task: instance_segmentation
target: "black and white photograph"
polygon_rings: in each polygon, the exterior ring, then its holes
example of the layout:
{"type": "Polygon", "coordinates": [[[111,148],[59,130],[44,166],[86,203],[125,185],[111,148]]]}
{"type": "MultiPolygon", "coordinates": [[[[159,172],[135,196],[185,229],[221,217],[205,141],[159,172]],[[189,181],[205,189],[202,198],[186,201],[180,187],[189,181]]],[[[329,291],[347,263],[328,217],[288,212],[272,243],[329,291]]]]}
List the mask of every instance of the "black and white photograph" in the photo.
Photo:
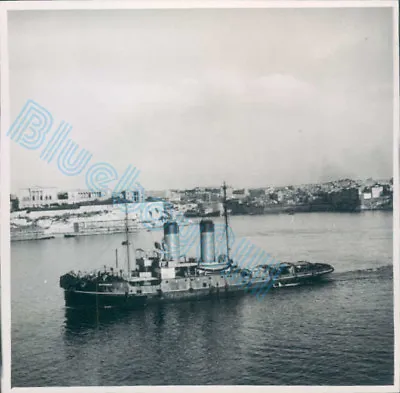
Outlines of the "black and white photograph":
{"type": "Polygon", "coordinates": [[[20,388],[80,388],[98,387],[100,393],[123,387],[192,387],[292,388],[324,387],[324,392],[399,392],[399,254],[398,5],[396,1],[245,2],[91,2],[67,1],[63,2],[9,2],[1,5],[1,286],[3,393],[20,388]]]}

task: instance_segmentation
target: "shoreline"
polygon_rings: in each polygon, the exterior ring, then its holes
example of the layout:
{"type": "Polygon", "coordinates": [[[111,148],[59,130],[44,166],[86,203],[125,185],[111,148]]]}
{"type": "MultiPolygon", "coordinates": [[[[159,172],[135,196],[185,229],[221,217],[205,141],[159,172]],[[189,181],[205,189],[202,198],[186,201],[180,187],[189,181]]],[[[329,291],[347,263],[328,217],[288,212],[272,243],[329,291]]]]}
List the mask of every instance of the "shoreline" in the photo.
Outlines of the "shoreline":
{"type": "MultiPolygon", "coordinates": [[[[68,238],[72,238],[84,236],[104,235],[122,233],[125,231],[125,220],[122,212],[119,207],[111,206],[94,206],[90,215],[86,210],[80,212],[76,209],[57,211],[50,211],[46,210],[27,213],[26,211],[15,212],[11,213],[11,218],[10,222],[11,230],[11,242],[23,241],[46,240],[63,237],[68,238]]],[[[346,213],[355,214],[361,214],[365,212],[378,211],[392,211],[392,209],[360,209],[354,210],[316,209],[312,209],[308,206],[279,206],[275,207],[251,212],[230,213],[232,217],[248,216],[291,215],[310,213],[335,213],[342,214],[346,213]]],[[[156,230],[162,227],[164,223],[162,219],[151,221],[143,221],[136,215],[132,214],[133,218],[129,218],[129,227],[131,232],[148,231],[156,230]]],[[[186,222],[181,222],[180,226],[191,225],[202,218],[217,219],[222,216],[200,216],[183,217],[186,222]]],[[[177,216],[172,218],[181,221],[177,216]]]]}

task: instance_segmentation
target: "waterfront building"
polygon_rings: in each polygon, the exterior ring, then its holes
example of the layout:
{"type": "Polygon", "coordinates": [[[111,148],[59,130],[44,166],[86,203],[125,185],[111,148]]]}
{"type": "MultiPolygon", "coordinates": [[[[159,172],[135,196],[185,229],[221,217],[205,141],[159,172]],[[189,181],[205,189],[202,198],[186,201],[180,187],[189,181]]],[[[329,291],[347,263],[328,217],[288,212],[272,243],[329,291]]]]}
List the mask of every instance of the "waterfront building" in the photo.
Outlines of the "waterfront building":
{"type": "Polygon", "coordinates": [[[64,203],[65,204],[76,204],[84,202],[89,202],[99,200],[105,200],[111,197],[111,192],[107,192],[99,191],[96,192],[88,190],[80,189],[75,189],[77,190],[72,190],[64,192],[59,192],[58,197],[60,204],[64,203]]]}
{"type": "Polygon", "coordinates": [[[375,185],[375,186],[371,188],[372,198],[377,198],[381,197],[381,196],[383,192],[383,186],[377,185],[375,185]]]}
{"type": "Polygon", "coordinates": [[[57,188],[53,187],[45,187],[35,186],[33,187],[20,189],[18,193],[19,205],[20,209],[28,208],[37,207],[49,206],[58,202],[57,192],[57,188]]]}
{"type": "Polygon", "coordinates": [[[125,197],[128,201],[137,203],[141,203],[144,201],[144,197],[143,193],[142,193],[137,190],[133,191],[127,191],[124,193],[125,197]]]}

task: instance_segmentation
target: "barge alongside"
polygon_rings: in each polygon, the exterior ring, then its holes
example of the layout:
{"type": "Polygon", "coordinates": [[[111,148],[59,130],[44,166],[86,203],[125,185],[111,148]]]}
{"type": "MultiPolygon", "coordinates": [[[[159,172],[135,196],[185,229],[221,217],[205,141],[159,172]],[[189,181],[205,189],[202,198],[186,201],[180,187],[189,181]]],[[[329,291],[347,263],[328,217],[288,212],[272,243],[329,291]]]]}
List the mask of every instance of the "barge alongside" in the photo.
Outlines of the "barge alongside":
{"type": "Polygon", "coordinates": [[[230,257],[228,229],[228,216],[226,206],[226,189],[224,185],[224,211],[226,231],[226,255],[216,256],[214,226],[212,220],[202,220],[199,225],[201,255],[199,259],[183,257],[180,253],[179,225],[175,222],[165,222],[164,227],[164,241],[162,246],[156,242],[153,250],[148,256],[141,250],[135,251],[129,237],[128,222],[126,218],[126,231],[127,269],[118,271],[112,268],[84,275],[71,272],[60,276],[60,286],[64,291],[65,303],[67,307],[126,308],[130,309],[144,306],[148,304],[189,299],[224,297],[251,292],[262,296],[271,287],[275,288],[308,284],[321,280],[335,270],[331,265],[307,262],[303,261],[294,263],[280,263],[274,266],[262,265],[250,269],[238,266],[230,257]],[[132,246],[134,257],[132,262],[129,254],[132,246]],[[144,254],[140,257],[136,257],[139,251],[144,254]]]}

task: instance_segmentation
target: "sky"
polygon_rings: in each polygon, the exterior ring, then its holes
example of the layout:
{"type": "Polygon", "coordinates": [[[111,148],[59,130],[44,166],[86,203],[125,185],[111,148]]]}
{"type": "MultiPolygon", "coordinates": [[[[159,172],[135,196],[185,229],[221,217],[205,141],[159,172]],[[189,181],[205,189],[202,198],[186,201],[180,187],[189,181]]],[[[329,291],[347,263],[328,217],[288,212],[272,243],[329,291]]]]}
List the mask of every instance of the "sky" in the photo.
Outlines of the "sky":
{"type": "MultiPolygon", "coordinates": [[[[108,162],[121,174],[129,164],[141,170],[139,181],[144,188],[154,190],[213,185],[218,186],[224,181],[236,187],[256,187],[323,182],[341,178],[388,178],[392,177],[393,105],[392,9],[386,8],[304,9],[140,10],[108,11],[14,11],[9,14],[9,45],[11,120],[16,117],[29,98],[48,109],[54,120],[54,130],[63,119],[72,125],[71,139],[93,154],[92,162],[108,162]]],[[[28,150],[11,141],[11,190],[37,185],[57,187],[61,189],[85,188],[85,175],[64,176],[53,162],[49,164],[40,159],[40,150],[28,150]]]]}

